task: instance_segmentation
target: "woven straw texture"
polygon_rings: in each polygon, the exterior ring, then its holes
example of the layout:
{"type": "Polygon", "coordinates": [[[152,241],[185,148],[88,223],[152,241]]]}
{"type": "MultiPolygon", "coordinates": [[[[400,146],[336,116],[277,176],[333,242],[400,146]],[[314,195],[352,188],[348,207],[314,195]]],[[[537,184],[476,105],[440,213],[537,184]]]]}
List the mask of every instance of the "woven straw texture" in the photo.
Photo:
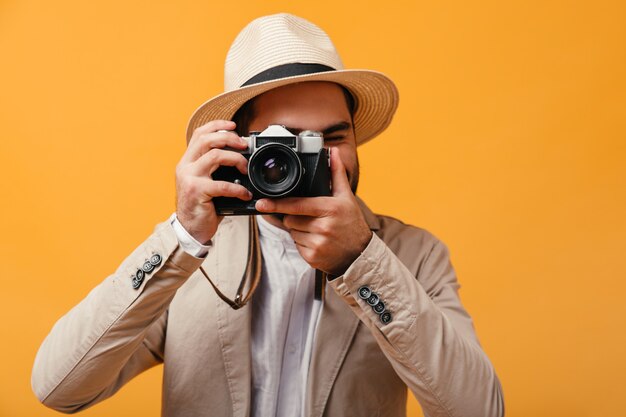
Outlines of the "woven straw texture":
{"type": "Polygon", "coordinates": [[[298,82],[311,81],[328,81],[340,84],[347,88],[355,98],[356,106],[354,117],[355,134],[359,145],[371,139],[383,131],[390,123],[398,105],[398,92],[393,82],[382,73],[368,70],[345,70],[339,55],[327,34],[319,28],[306,20],[289,14],[282,13],[256,19],[245,27],[236,38],[228,53],[225,64],[225,92],[203,103],[193,114],[188,124],[186,137],[188,143],[194,130],[212,120],[221,119],[230,120],[238,109],[247,101],[271,89],[298,82]],[[254,76],[268,69],[290,63],[308,63],[325,65],[337,70],[327,72],[288,77],[242,87],[239,87],[254,76]]]}

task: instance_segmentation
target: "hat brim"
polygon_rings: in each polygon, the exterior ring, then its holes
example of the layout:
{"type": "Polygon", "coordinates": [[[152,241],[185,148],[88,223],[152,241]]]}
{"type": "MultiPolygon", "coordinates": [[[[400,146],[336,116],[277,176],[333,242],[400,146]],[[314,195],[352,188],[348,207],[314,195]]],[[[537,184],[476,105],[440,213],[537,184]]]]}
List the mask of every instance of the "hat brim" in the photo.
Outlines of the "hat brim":
{"type": "Polygon", "coordinates": [[[399,100],[399,95],[395,84],[386,75],[375,71],[350,69],[324,72],[288,77],[247,86],[231,91],[223,93],[207,101],[197,108],[191,117],[187,125],[186,138],[188,144],[195,129],[213,120],[231,120],[238,109],[247,101],[267,91],[285,85],[308,81],[327,81],[337,83],[347,88],[353,94],[356,104],[356,108],[353,118],[357,146],[367,142],[385,130],[390,123],[397,108],[399,100]]]}

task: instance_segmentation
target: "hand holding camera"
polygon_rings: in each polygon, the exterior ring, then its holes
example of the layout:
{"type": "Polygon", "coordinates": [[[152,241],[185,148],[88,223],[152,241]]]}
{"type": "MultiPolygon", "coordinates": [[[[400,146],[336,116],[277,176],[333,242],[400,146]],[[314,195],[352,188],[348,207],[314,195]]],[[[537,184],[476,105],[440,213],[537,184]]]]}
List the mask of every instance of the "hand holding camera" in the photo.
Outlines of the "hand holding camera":
{"type": "Polygon", "coordinates": [[[312,267],[334,275],[342,275],[347,269],[365,249],[372,238],[372,234],[350,185],[346,169],[340,157],[340,153],[334,149],[330,152],[332,180],[332,196],[316,198],[291,197],[279,199],[260,199],[255,206],[261,213],[281,213],[285,215],[282,222],[290,233],[301,255],[312,267]]]}
{"type": "Polygon", "coordinates": [[[177,217],[185,229],[199,242],[206,243],[212,238],[216,231],[221,218],[216,212],[213,202],[213,197],[228,197],[245,201],[252,199],[252,194],[243,186],[232,182],[213,180],[211,176],[220,166],[232,167],[242,174],[246,175],[248,161],[241,153],[233,152],[222,149],[226,147],[236,150],[245,150],[249,145],[234,132],[235,122],[216,119],[200,127],[195,130],[186,151],[177,166],[176,171],[177,217]]]}
{"type": "Polygon", "coordinates": [[[216,197],[213,201],[218,215],[250,215],[259,213],[255,207],[256,201],[261,198],[308,197],[329,196],[331,183],[328,151],[324,148],[323,137],[320,132],[307,130],[295,135],[281,125],[271,125],[261,132],[252,132],[249,137],[242,138],[248,145],[245,149],[239,148],[229,149],[241,154],[247,161],[247,172],[242,171],[238,166],[222,166],[212,173],[213,180],[226,182],[243,186],[252,193],[252,199],[247,201],[227,196],[216,197]]]}
{"type": "Polygon", "coordinates": [[[305,131],[296,136],[282,126],[272,125],[262,132],[254,132],[248,137],[240,137],[232,131],[236,127],[234,122],[217,120],[208,123],[195,130],[188,147],[176,170],[177,216],[184,228],[197,240],[202,243],[208,242],[214,234],[223,215],[250,215],[259,213],[254,206],[258,199],[268,197],[275,198],[293,196],[305,197],[330,195],[330,172],[328,151],[324,148],[322,134],[314,131],[305,131]]]}

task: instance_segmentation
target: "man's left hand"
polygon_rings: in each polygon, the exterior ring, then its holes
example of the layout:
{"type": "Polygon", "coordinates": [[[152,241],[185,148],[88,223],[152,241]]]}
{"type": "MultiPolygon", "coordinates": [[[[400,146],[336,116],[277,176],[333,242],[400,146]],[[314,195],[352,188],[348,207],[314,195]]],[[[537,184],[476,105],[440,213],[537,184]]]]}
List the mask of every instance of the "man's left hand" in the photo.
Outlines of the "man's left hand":
{"type": "Polygon", "coordinates": [[[338,151],[334,150],[331,153],[332,197],[291,197],[279,199],[261,199],[256,204],[256,208],[259,212],[285,214],[283,222],[294,240],[301,255],[312,267],[334,275],[342,275],[371,241],[372,234],[350,186],[346,171],[338,151]]]}

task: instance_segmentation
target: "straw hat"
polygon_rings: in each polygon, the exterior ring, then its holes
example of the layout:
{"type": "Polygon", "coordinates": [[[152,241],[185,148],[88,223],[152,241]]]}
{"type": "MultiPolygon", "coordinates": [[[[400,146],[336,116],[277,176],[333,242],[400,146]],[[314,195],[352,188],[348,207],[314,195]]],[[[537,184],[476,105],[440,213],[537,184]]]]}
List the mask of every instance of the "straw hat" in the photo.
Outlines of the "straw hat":
{"type": "Polygon", "coordinates": [[[306,81],[328,81],[337,83],[348,89],[355,99],[356,107],[353,119],[357,144],[362,144],[379,134],[389,125],[398,105],[398,92],[393,82],[382,73],[368,70],[346,70],[332,42],[326,33],[306,19],[284,13],[257,18],[246,26],[239,34],[231,46],[225,62],[225,92],[205,102],[194,112],[189,121],[186,134],[188,143],[196,128],[216,119],[230,120],[238,109],[247,101],[271,89],[290,84],[306,81]]]}

